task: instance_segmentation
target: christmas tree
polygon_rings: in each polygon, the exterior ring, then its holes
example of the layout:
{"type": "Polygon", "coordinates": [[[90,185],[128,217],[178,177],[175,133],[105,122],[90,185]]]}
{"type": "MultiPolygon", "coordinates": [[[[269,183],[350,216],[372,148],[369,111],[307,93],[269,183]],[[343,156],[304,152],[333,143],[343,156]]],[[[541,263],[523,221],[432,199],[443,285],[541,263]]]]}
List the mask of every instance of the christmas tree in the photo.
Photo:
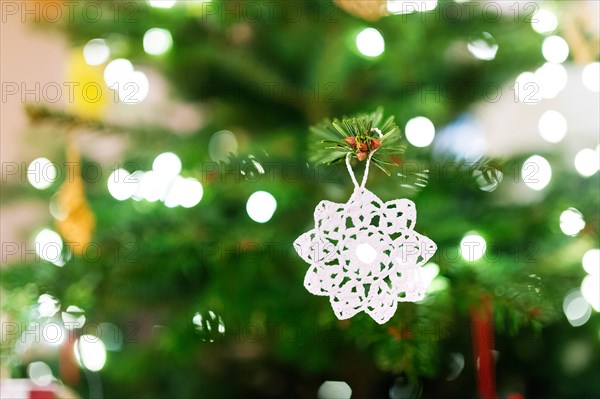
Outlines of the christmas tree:
{"type": "Polygon", "coordinates": [[[3,202],[33,197],[48,202],[49,214],[32,234],[38,255],[21,258],[19,248],[3,247],[10,264],[2,269],[2,311],[10,328],[3,328],[3,363],[15,378],[39,379],[40,360],[46,363],[55,378],[84,397],[333,398],[598,398],[599,224],[598,142],[582,141],[575,162],[562,145],[561,113],[543,113],[538,133],[550,144],[504,156],[480,144],[484,133],[475,111],[480,104],[502,113],[499,103],[507,100],[523,111],[561,95],[567,83],[564,63],[583,70],[584,83],[597,92],[598,42],[575,5],[464,1],[293,1],[267,2],[158,0],[145,2],[64,2],[60,22],[31,24],[31,29],[63,30],[73,50],[66,80],[79,85],[65,108],[45,103],[26,104],[32,127],[27,133],[43,158],[29,163],[31,183],[5,185],[3,202]],[[408,197],[419,209],[416,230],[436,243],[437,251],[418,271],[426,294],[415,302],[399,302],[392,318],[380,325],[363,312],[340,321],[326,298],[311,295],[302,285],[309,267],[294,249],[294,240],[315,226],[314,209],[322,199],[344,204],[354,191],[345,160],[360,178],[370,162],[368,189],[384,202],[408,197]],[[92,136],[102,147],[121,146],[114,156],[100,160],[85,142],[92,136]],[[52,327],[64,338],[50,343],[52,327]]]}

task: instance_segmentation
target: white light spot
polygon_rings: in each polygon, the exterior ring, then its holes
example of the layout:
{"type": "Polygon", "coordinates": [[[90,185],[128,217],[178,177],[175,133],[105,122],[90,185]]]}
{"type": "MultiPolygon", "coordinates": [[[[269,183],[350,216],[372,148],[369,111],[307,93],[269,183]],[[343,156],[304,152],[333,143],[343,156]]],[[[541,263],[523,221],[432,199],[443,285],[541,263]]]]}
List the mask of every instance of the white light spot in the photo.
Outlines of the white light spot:
{"type": "Polygon", "coordinates": [[[435,128],[433,123],[427,118],[422,116],[418,116],[409,120],[406,125],[405,130],[405,134],[408,141],[415,147],[427,147],[432,143],[435,135],[435,128]]]}
{"type": "Polygon", "coordinates": [[[600,312],[600,277],[596,275],[587,275],[583,280],[581,286],[581,292],[583,296],[594,309],[598,312],[600,312]]]}
{"type": "Polygon", "coordinates": [[[107,61],[110,55],[110,50],[106,42],[102,39],[92,39],[84,46],[83,52],[84,58],[87,64],[93,66],[102,64],[107,61]]]}
{"type": "Polygon", "coordinates": [[[154,8],[158,8],[169,9],[173,7],[176,3],[176,0],[148,0],[149,5],[154,8]]]}
{"type": "Polygon", "coordinates": [[[137,189],[139,182],[136,174],[130,174],[126,169],[119,169],[112,172],[108,179],[107,186],[112,197],[119,201],[123,201],[130,198],[134,195],[137,189]]]}
{"type": "Polygon", "coordinates": [[[467,235],[461,240],[460,247],[462,257],[470,262],[473,262],[479,259],[484,255],[487,245],[485,239],[476,233],[472,233],[467,235]]]}
{"type": "Polygon", "coordinates": [[[531,24],[533,29],[537,32],[541,34],[545,34],[553,32],[558,26],[558,20],[556,16],[552,11],[545,9],[541,9],[535,13],[531,19],[531,24]]]}
{"type": "Polygon", "coordinates": [[[521,176],[524,183],[532,189],[537,191],[541,190],[547,186],[551,180],[552,176],[552,169],[549,162],[544,158],[538,155],[533,155],[524,162],[521,171],[521,176]]]}
{"type": "Polygon", "coordinates": [[[147,31],[144,36],[143,41],[143,47],[145,52],[152,55],[160,55],[166,53],[172,46],[173,40],[171,35],[169,31],[165,29],[157,28],[152,28],[147,31]]]}
{"type": "Polygon", "coordinates": [[[590,249],[583,255],[582,260],[582,264],[583,268],[588,274],[596,276],[600,279],[600,249],[590,249]]]}
{"type": "Polygon", "coordinates": [[[67,307],[66,311],[62,312],[61,316],[65,327],[69,330],[78,328],[82,328],[85,324],[86,319],[84,310],[77,306],[71,305],[67,307]]]}
{"type": "Polygon", "coordinates": [[[593,92],[600,92],[600,62],[592,62],[584,67],[582,74],[582,80],[585,87],[589,90],[593,92]]]}
{"type": "Polygon", "coordinates": [[[589,319],[592,312],[591,307],[584,297],[582,295],[580,289],[575,289],[565,296],[563,303],[563,310],[570,324],[574,327],[583,326],[589,319]]]}
{"type": "Polygon", "coordinates": [[[516,78],[515,85],[515,90],[519,102],[525,104],[529,105],[533,105],[537,104],[542,100],[542,96],[541,83],[538,76],[531,72],[523,72],[516,78]]]}
{"type": "Polygon", "coordinates": [[[562,37],[558,36],[548,36],[544,41],[542,47],[542,53],[544,57],[548,62],[557,63],[561,63],[565,61],[568,57],[569,53],[569,47],[566,41],[562,37]]]}
{"type": "Polygon", "coordinates": [[[246,209],[250,218],[256,222],[261,223],[265,223],[271,219],[276,209],[277,205],[276,199],[269,193],[264,191],[257,191],[250,196],[247,202],[246,209]]]}
{"type": "Polygon", "coordinates": [[[177,176],[173,181],[171,185],[167,194],[164,199],[164,205],[169,208],[173,208],[179,206],[181,201],[187,196],[185,179],[181,176],[177,176]]]}
{"type": "Polygon", "coordinates": [[[63,241],[59,234],[49,229],[43,229],[35,236],[35,248],[38,255],[44,260],[52,263],[60,267],[64,266],[65,262],[62,255],[63,247],[63,241]]]}
{"type": "Polygon", "coordinates": [[[36,361],[29,364],[27,368],[27,372],[28,376],[35,385],[42,386],[46,386],[50,384],[54,379],[52,372],[50,368],[46,363],[40,361],[36,361]]]}
{"type": "Polygon", "coordinates": [[[540,134],[543,139],[551,143],[557,143],[563,140],[567,132],[567,122],[564,116],[560,113],[554,110],[547,110],[540,118],[538,124],[538,129],[540,134]]]}
{"type": "Polygon", "coordinates": [[[470,53],[476,58],[482,60],[493,60],[495,57],[499,48],[498,44],[490,33],[486,32],[480,33],[482,34],[471,37],[467,46],[470,53]]]}
{"type": "Polygon", "coordinates": [[[599,170],[600,166],[600,155],[596,151],[592,149],[587,148],[582,150],[577,153],[574,160],[574,164],[576,169],[579,174],[585,177],[589,177],[595,174],[599,170]]]}
{"type": "Polygon", "coordinates": [[[360,53],[368,57],[378,57],[384,52],[385,46],[384,38],[379,31],[373,28],[367,28],[358,33],[356,40],[356,46],[360,53]]]}
{"type": "Polygon", "coordinates": [[[134,68],[132,64],[129,60],[120,58],[112,61],[105,67],[104,72],[104,80],[108,87],[114,89],[118,89],[122,87],[126,79],[134,70],[134,68]]]}
{"type": "Polygon", "coordinates": [[[134,71],[126,76],[121,83],[118,90],[119,100],[126,104],[137,104],[142,102],[147,96],[149,92],[149,81],[146,75],[140,71],[134,71]]]}
{"type": "Polygon", "coordinates": [[[559,220],[560,224],[560,228],[565,235],[572,236],[576,236],[585,226],[585,222],[581,213],[577,209],[573,208],[569,208],[561,213],[559,220]]]}
{"type": "Polygon", "coordinates": [[[345,382],[341,381],[325,381],[320,387],[318,391],[318,399],[350,399],[352,394],[352,390],[349,385],[345,382]]]}
{"type": "Polygon", "coordinates": [[[162,199],[165,195],[168,188],[169,181],[163,178],[154,171],[150,171],[146,172],[143,172],[139,178],[140,182],[135,197],[142,198],[149,202],[155,202],[162,199]]]}
{"type": "Polygon", "coordinates": [[[49,187],[55,181],[57,174],[56,168],[52,162],[46,158],[41,157],[34,160],[29,164],[27,172],[27,177],[30,184],[36,189],[43,190],[49,187]]]}
{"type": "Polygon", "coordinates": [[[41,317],[51,317],[55,315],[59,311],[60,307],[60,302],[56,298],[51,295],[47,294],[41,294],[38,299],[38,312],[41,317]]]}
{"type": "Polygon", "coordinates": [[[187,178],[177,177],[173,183],[164,201],[166,207],[170,207],[181,206],[185,208],[191,208],[199,203],[203,196],[203,188],[200,182],[192,178],[187,178]]]}
{"type": "Polygon", "coordinates": [[[560,64],[549,63],[547,62],[535,71],[535,80],[539,83],[540,87],[539,86],[540,93],[543,98],[551,99],[556,97],[566,86],[568,81],[568,74],[564,66],[560,64]]]}
{"type": "Polygon", "coordinates": [[[158,155],[153,161],[152,170],[158,174],[162,176],[173,178],[181,173],[182,165],[180,158],[175,154],[171,152],[167,152],[158,155]]]}
{"type": "Polygon", "coordinates": [[[371,264],[377,257],[377,253],[376,249],[371,246],[370,244],[366,243],[360,243],[356,248],[356,255],[358,259],[362,262],[366,264],[371,264]]]}
{"type": "Polygon", "coordinates": [[[235,134],[227,130],[223,130],[213,134],[208,144],[209,156],[213,162],[228,162],[230,155],[236,155],[238,150],[238,143],[235,134]]]}
{"type": "Polygon", "coordinates": [[[104,367],[106,360],[106,349],[104,343],[97,337],[90,335],[82,335],[76,340],[73,348],[75,357],[78,364],[82,367],[94,372],[100,371],[104,367]]]}

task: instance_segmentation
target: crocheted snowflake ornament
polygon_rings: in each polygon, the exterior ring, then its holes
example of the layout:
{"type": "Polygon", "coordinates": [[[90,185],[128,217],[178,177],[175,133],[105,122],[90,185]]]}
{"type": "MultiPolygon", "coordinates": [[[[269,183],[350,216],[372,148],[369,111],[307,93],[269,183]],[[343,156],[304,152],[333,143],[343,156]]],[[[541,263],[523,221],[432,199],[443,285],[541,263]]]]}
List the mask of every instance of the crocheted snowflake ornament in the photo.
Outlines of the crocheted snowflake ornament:
{"type": "Polygon", "coordinates": [[[300,256],[311,265],[305,277],[304,287],[314,295],[329,296],[331,305],[338,319],[348,319],[363,310],[379,324],[384,324],[394,315],[398,302],[414,302],[424,298],[425,287],[421,279],[419,268],[429,260],[438,248],[432,240],[414,231],[416,220],[416,205],[406,198],[384,202],[364,187],[364,183],[358,186],[348,164],[355,186],[355,190],[347,203],[341,204],[324,200],[319,203],[314,211],[315,228],[301,235],[294,243],[294,247],[300,256]]]}

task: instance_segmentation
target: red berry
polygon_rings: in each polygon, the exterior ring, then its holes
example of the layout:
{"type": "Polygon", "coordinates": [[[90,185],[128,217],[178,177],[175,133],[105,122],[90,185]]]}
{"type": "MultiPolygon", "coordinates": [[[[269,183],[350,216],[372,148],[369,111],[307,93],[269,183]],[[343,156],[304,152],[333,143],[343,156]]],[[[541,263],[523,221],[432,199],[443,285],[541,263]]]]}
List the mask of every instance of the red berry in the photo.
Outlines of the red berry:
{"type": "Polygon", "coordinates": [[[374,138],[373,137],[370,141],[370,144],[371,150],[375,150],[381,147],[381,140],[374,138]]]}
{"type": "Polygon", "coordinates": [[[354,148],[356,148],[356,137],[352,136],[353,137],[348,137],[344,138],[344,142],[345,141],[351,146],[354,148]]]}
{"type": "Polygon", "coordinates": [[[357,153],[357,157],[359,161],[363,161],[367,156],[367,153],[362,151],[357,153]]]}

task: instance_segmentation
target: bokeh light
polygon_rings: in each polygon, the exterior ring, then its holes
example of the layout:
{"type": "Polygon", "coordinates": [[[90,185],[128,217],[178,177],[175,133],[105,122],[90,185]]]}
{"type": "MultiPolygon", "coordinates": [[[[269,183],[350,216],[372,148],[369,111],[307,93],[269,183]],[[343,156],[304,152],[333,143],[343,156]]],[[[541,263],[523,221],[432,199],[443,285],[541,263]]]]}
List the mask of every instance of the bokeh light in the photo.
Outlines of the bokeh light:
{"type": "Polygon", "coordinates": [[[228,162],[231,155],[236,155],[238,151],[238,142],[234,133],[226,130],[222,130],[213,134],[208,144],[209,156],[213,162],[228,162]]]}
{"type": "Polygon", "coordinates": [[[595,311],[600,312],[600,276],[596,275],[587,275],[583,280],[581,286],[581,292],[583,297],[585,298],[595,311]]]}
{"type": "Polygon", "coordinates": [[[539,104],[543,97],[541,87],[540,77],[530,71],[519,74],[515,81],[515,91],[519,102],[528,105],[534,105],[539,104]]]}
{"type": "Polygon", "coordinates": [[[38,299],[38,312],[41,317],[51,317],[55,315],[60,309],[60,302],[56,298],[51,295],[47,294],[41,294],[38,299]]]}
{"type": "Polygon", "coordinates": [[[341,381],[325,381],[319,388],[317,395],[318,399],[350,399],[352,394],[352,390],[350,386],[345,382],[341,381]]]}
{"type": "Polygon", "coordinates": [[[418,116],[409,120],[405,127],[405,134],[408,141],[415,147],[427,147],[432,143],[435,135],[435,128],[433,123],[427,118],[422,116],[418,116]]]}
{"type": "Polygon", "coordinates": [[[582,81],[585,87],[589,90],[593,92],[600,92],[600,62],[592,62],[585,66],[582,72],[582,81]]]}
{"type": "Polygon", "coordinates": [[[551,143],[557,143],[563,140],[567,132],[568,127],[567,125],[567,121],[563,115],[557,111],[553,110],[547,110],[540,118],[538,124],[538,131],[543,139],[551,143]]]}
{"type": "Polygon", "coordinates": [[[368,57],[378,57],[384,52],[385,46],[384,38],[379,31],[373,28],[367,28],[358,33],[356,37],[356,46],[360,53],[368,57]]]}
{"type": "Polygon", "coordinates": [[[576,236],[585,226],[585,222],[581,213],[577,209],[573,208],[569,208],[562,212],[559,219],[560,228],[562,232],[566,235],[571,236],[576,236]]]}
{"type": "Polygon", "coordinates": [[[470,262],[474,262],[484,256],[487,245],[484,238],[478,234],[474,233],[470,233],[465,235],[461,241],[460,246],[461,256],[466,260],[470,262]]]}
{"type": "Polygon", "coordinates": [[[148,0],[148,3],[151,7],[156,8],[160,8],[167,9],[171,8],[176,4],[176,0],[148,0]]]}
{"type": "Polygon", "coordinates": [[[139,198],[143,199],[149,202],[155,202],[162,199],[165,195],[168,188],[168,181],[162,179],[160,175],[153,171],[149,171],[141,173],[140,181],[137,192],[136,192],[135,196],[139,198]]]}
{"type": "Polygon", "coordinates": [[[596,151],[592,149],[587,148],[582,150],[577,153],[574,159],[574,164],[575,168],[579,174],[585,177],[589,177],[595,174],[599,170],[600,166],[600,154],[596,151]]]}
{"type": "Polygon", "coordinates": [[[250,196],[247,202],[246,209],[250,218],[256,222],[261,223],[266,223],[271,219],[276,209],[277,205],[276,199],[270,193],[263,191],[257,191],[250,196]]]}
{"type": "Polygon", "coordinates": [[[523,182],[530,188],[537,191],[544,189],[549,183],[552,177],[552,169],[550,163],[544,158],[538,155],[534,155],[525,160],[521,169],[521,177],[523,182]]]}
{"type": "Polygon", "coordinates": [[[52,372],[49,366],[45,363],[41,361],[34,361],[28,365],[27,370],[27,374],[29,378],[35,385],[42,386],[46,386],[52,383],[54,379],[52,372]]]}
{"type": "Polygon", "coordinates": [[[66,329],[71,330],[81,328],[85,325],[86,320],[85,311],[79,307],[74,305],[71,305],[67,307],[66,311],[63,311],[61,315],[64,325],[66,329]]]}
{"type": "Polygon", "coordinates": [[[569,292],[565,297],[563,301],[563,311],[569,322],[573,327],[578,327],[584,325],[589,319],[592,313],[592,310],[590,305],[584,297],[579,289],[576,289],[569,292]]]}
{"type": "Polygon", "coordinates": [[[120,101],[126,104],[137,104],[142,102],[146,98],[149,93],[150,87],[149,81],[145,73],[138,71],[133,71],[124,77],[121,85],[119,85],[118,94],[120,101]]]}
{"type": "Polygon", "coordinates": [[[178,176],[173,182],[164,200],[164,205],[170,208],[177,206],[181,206],[185,208],[190,208],[196,206],[201,200],[203,196],[203,186],[199,181],[193,178],[185,178],[178,176]]]}
{"type": "Polygon", "coordinates": [[[475,169],[473,172],[473,177],[479,188],[483,191],[490,192],[494,191],[503,180],[504,174],[495,166],[491,166],[481,169],[475,169]]]}
{"type": "Polygon", "coordinates": [[[116,89],[120,89],[124,84],[127,78],[134,70],[132,63],[126,59],[121,58],[110,61],[104,70],[104,78],[106,85],[110,88],[116,89]]]}
{"type": "Polygon", "coordinates": [[[588,274],[596,276],[600,279],[600,249],[597,248],[588,250],[583,256],[582,259],[582,267],[588,274]]]}
{"type": "Polygon", "coordinates": [[[93,66],[102,64],[107,61],[110,56],[110,50],[104,39],[91,39],[85,46],[83,50],[84,58],[87,64],[93,66]]]}
{"type": "Polygon", "coordinates": [[[60,267],[64,266],[65,262],[63,255],[63,241],[59,234],[52,230],[45,228],[38,233],[35,238],[35,248],[36,252],[40,258],[53,264],[60,267]]]}
{"type": "Polygon", "coordinates": [[[531,24],[533,29],[537,32],[541,34],[545,34],[553,32],[558,26],[558,20],[556,15],[552,11],[545,9],[540,9],[535,13],[531,19],[531,24]]]}
{"type": "Polygon", "coordinates": [[[171,34],[168,30],[159,28],[151,28],[144,34],[143,43],[143,47],[145,52],[151,55],[160,55],[166,53],[172,47],[173,41],[171,34]]]}
{"type": "Polygon", "coordinates": [[[564,66],[560,64],[546,62],[546,63],[536,70],[535,75],[535,80],[540,84],[539,91],[543,98],[551,99],[556,97],[566,86],[568,81],[568,73],[564,66]]]}
{"type": "Polygon", "coordinates": [[[130,174],[126,169],[119,169],[112,172],[109,177],[107,183],[108,189],[111,196],[119,201],[123,201],[132,197],[135,193],[139,182],[136,174],[130,174]]]}
{"type": "Polygon", "coordinates": [[[182,163],[179,157],[175,154],[171,152],[166,152],[158,155],[154,160],[152,166],[152,170],[159,175],[169,178],[173,178],[181,173],[182,167],[182,163]]]}
{"type": "Polygon", "coordinates": [[[476,58],[482,60],[493,60],[496,56],[499,47],[495,39],[490,33],[486,32],[482,32],[481,34],[474,35],[470,37],[468,42],[467,47],[470,53],[476,58]]]}
{"type": "Polygon", "coordinates": [[[49,159],[42,157],[34,160],[29,164],[27,171],[27,178],[30,184],[35,188],[39,190],[43,190],[51,186],[56,179],[57,175],[57,171],[55,166],[49,159]]]}
{"type": "Polygon", "coordinates": [[[88,335],[87,334],[79,337],[75,342],[73,349],[76,360],[81,367],[94,372],[100,371],[104,366],[106,362],[106,349],[104,343],[98,338],[92,335],[88,335]]]}
{"type": "Polygon", "coordinates": [[[565,39],[559,36],[548,36],[544,41],[542,45],[542,53],[544,57],[548,62],[557,63],[561,63],[565,61],[568,57],[569,53],[569,47],[565,39]]]}

